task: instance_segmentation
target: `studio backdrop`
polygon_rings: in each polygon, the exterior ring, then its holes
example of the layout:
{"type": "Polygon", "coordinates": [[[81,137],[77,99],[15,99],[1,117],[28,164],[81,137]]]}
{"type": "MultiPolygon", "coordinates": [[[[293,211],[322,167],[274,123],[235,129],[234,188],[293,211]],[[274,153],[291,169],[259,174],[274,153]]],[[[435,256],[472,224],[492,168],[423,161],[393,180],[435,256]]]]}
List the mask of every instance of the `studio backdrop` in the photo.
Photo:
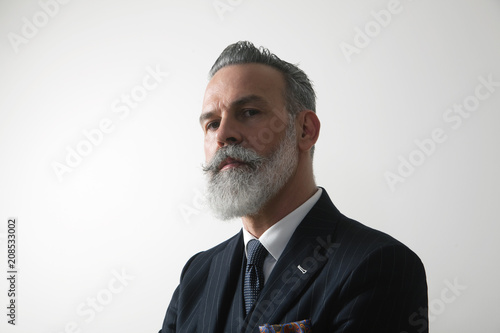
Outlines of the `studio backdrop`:
{"type": "Polygon", "coordinates": [[[159,1],[1,0],[0,7],[0,270],[1,332],[34,332],[57,333],[84,332],[158,332],[185,261],[198,252],[212,247],[241,230],[241,221],[223,222],[214,219],[204,203],[203,134],[198,121],[209,69],[225,46],[243,39],[266,47],[286,61],[298,64],[314,81],[321,131],[313,162],[317,185],[326,188],[336,206],[346,215],[400,239],[421,257],[427,272],[431,332],[500,332],[499,238],[500,162],[500,2],[496,0],[385,0],[369,1],[227,0],[159,1]]]}

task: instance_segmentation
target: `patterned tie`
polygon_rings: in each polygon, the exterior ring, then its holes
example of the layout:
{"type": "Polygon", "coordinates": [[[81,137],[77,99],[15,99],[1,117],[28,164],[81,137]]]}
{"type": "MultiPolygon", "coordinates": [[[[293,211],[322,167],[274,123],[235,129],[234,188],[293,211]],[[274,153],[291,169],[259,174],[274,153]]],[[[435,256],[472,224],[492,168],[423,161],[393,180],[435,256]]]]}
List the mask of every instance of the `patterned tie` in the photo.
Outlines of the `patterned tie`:
{"type": "Polygon", "coordinates": [[[263,266],[264,260],[268,253],[264,246],[256,239],[253,239],[248,242],[247,247],[248,260],[245,273],[244,288],[244,296],[246,313],[248,314],[264,285],[264,281],[263,266]]]}

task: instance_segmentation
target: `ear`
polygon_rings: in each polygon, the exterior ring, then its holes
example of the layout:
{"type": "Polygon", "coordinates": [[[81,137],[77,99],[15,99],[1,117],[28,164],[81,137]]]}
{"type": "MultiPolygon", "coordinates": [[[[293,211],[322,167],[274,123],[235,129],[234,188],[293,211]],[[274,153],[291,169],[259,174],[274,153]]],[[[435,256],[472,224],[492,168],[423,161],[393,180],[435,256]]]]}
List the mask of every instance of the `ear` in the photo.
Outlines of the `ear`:
{"type": "Polygon", "coordinates": [[[319,136],[320,128],[320,123],[319,119],[314,111],[310,110],[302,110],[297,116],[297,121],[299,128],[297,134],[298,145],[300,151],[309,151],[313,146],[316,142],[319,136]]]}

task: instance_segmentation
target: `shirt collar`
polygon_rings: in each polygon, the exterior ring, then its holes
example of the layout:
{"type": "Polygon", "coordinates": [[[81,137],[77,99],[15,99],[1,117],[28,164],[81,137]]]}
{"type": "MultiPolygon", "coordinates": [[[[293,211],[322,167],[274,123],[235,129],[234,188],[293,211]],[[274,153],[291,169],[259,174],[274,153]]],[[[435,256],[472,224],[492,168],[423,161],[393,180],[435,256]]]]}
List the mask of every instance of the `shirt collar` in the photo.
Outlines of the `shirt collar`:
{"type": "MultiPolygon", "coordinates": [[[[307,214],[320,198],[322,191],[319,187],[318,190],[307,201],[276,223],[264,232],[259,239],[258,239],[261,243],[277,262],[285,248],[292,235],[297,227],[307,214]]],[[[252,235],[243,227],[243,233],[245,249],[246,254],[247,245],[250,240],[256,238],[252,235]]]]}

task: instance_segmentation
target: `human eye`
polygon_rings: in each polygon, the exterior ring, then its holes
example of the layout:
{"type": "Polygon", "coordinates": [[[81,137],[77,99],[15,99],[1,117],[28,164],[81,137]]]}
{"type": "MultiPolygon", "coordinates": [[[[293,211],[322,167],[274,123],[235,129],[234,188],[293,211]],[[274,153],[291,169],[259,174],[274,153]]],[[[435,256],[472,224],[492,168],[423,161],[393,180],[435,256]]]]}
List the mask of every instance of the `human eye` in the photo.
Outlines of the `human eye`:
{"type": "Polygon", "coordinates": [[[220,121],[210,121],[212,122],[207,123],[206,127],[207,131],[212,130],[214,130],[218,128],[220,124],[220,121]]]}
{"type": "Polygon", "coordinates": [[[243,115],[246,117],[251,117],[256,115],[260,113],[260,111],[256,109],[244,109],[243,111],[243,115]]]}

